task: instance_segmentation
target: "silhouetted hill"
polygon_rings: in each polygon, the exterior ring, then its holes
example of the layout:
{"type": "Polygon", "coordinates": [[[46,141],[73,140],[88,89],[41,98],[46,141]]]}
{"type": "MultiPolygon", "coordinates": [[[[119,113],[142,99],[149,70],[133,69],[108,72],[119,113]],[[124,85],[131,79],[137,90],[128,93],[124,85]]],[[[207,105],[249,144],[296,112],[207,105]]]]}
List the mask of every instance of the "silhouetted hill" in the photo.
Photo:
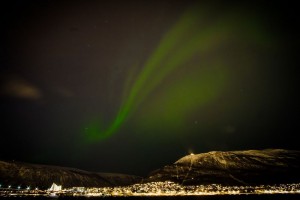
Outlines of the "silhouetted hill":
{"type": "Polygon", "coordinates": [[[146,181],[162,181],[169,180],[183,184],[201,184],[218,183],[230,185],[253,184],[265,184],[288,183],[300,182],[300,151],[294,151],[279,149],[269,149],[265,150],[232,151],[224,152],[220,152],[216,151],[193,155],[193,154],[185,156],[174,163],[152,172],[146,181]]]}
{"type": "MultiPolygon", "coordinates": [[[[230,185],[263,184],[290,183],[300,183],[300,151],[294,151],[279,149],[268,149],[266,150],[258,150],[236,151],[220,152],[216,151],[193,155],[193,154],[185,156],[174,163],[152,172],[148,178],[144,179],[144,182],[161,181],[170,180],[182,184],[221,184],[230,185]]],[[[54,182],[65,187],[81,186],[90,187],[119,186],[134,184],[141,182],[142,178],[137,176],[111,173],[99,173],[70,168],[54,166],[40,165],[16,162],[8,162],[0,161],[0,181],[2,185],[22,186],[23,187],[27,186],[43,188],[48,188],[54,182]]]]}
{"type": "Polygon", "coordinates": [[[20,185],[23,187],[27,186],[43,188],[47,188],[51,186],[53,182],[60,185],[64,187],[81,186],[93,187],[114,186],[128,185],[133,184],[140,181],[142,179],[140,177],[136,176],[122,174],[110,173],[100,173],[90,172],[73,168],[70,168],[54,166],[40,165],[24,163],[16,162],[8,162],[0,161],[0,181],[2,185],[9,185],[16,186],[20,185]]]}

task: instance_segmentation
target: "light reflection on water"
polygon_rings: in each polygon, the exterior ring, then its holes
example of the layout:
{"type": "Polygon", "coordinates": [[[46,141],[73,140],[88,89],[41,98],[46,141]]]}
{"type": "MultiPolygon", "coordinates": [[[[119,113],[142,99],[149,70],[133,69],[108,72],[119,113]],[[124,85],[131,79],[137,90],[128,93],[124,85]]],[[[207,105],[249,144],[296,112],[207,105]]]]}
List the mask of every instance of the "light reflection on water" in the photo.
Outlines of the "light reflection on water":
{"type": "Polygon", "coordinates": [[[61,197],[47,197],[43,196],[29,197],[5,197],[5,199],[18,199],[25,200],[29,199],[38,200],[49,200],[54,199],[52,200],[59,199],[66,200],[70,199],[75,200],[79,200],[83,199],[90,200],[96,200],[100,199],[105,200],[155,200],[299,200],[300,198],[300,194],[259,194],[261,195],[253,194],[249,194],[247,195],[219,195],[197,196],[163,196],[161,197],[157,196],[147,197],[143,196],[127,197],[61,197]]]}

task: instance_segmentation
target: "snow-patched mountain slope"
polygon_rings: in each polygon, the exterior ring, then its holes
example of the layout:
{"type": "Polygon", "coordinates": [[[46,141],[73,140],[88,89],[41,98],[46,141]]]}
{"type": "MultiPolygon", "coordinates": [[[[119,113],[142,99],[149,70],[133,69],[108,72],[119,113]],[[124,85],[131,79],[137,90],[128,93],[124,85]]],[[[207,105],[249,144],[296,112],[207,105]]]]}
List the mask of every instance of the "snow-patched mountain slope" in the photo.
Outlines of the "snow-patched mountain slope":
{"type": "Polygon", "coordinates": [[[53,182],[62,186],[65,187],[81,186],[92,187],[115,186],[128,185],[136,183],[140,181],[141,177],[123,174],[111,173],[102,173],[90,172],[78,169],[55,166],[43,165],[39,165],[26,163],[14,162],[10,162],[0,161],[0,180],[2,185],[22,185],[34,187],[45,188],[50,187],[53,182]]]}
{"type": "Polygon", "coordinates": [[[175,162],[175,164],[180,165],[188,165],[192,164],[192,166],[197,167],[202,167],[204,166],[209,167],[213,167],[223,169],[238,169],[261,168],[270,166],[275,167],[292,167],[298,165],[297,160],[299,157],[299,151],[291,151],[280,149],[268,149],[266,150],[258,150],[236,151],[230,151],[226,152],[214,151],[206,153],[198,154],[194,155],[192,154],[184,157],[175,162]]]}
{"type": "Polygon", "coordinates": [[[254,184],[300,182],[300,174],[299,170],[300,152],[281,149],[267,149],[265,150],[230,151],[225,152],[217,151],[199,154],[193,154],[185,156],[174,163],[163,168],[155,171],[150,174],[149,181],[160,180],[170,180],[185,184],[213,183],[232,184],[254,184]]]}

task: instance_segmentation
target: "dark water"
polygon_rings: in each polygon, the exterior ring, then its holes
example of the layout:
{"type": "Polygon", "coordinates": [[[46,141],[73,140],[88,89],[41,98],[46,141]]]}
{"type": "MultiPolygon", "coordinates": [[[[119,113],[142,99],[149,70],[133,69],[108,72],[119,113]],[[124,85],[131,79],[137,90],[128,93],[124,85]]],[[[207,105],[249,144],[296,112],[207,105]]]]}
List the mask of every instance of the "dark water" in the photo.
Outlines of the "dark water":
{"type": "Polygon", "coordinates": [[[174,196],[152,197],[60,197],[56,198],[37,196],[39,197],[1,197],[1,199],[19,199],[25,200],[29,199],[40,200],[68,200],[66,199],[78,200],[82,199],[86,200],[90,199],[91,200],[100,200],[98,199],[107,200],[160,200],[219,200],[217,199],[224,200],[300,200],[300,194],[266,194],[256,195],[250,194],[248,195],[222,195],[200,196],[174,196]]]}

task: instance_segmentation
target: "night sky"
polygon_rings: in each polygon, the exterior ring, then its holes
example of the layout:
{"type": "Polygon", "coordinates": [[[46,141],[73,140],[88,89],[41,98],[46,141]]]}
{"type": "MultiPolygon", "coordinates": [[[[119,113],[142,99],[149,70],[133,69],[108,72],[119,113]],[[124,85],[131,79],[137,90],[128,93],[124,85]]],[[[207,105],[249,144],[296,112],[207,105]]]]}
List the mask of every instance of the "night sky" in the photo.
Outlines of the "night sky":
{"type": "Polygon", "coordinates": [[[11,0],[1,2],[0,35],[0,112],[1,118],[0,159],[72,167],[101,172],[118,172],[145,176],[151,171],[173,162],[191,152],[198,153],[216,150],[232,150],[282,148],[299,150],[299,101],[298,94],[299,50],[299,12],[297,6],[283,1],[279,3],[227,2],[210,4],[193,1],[62,1],[49,0],[36,1],[11,0]]]}

